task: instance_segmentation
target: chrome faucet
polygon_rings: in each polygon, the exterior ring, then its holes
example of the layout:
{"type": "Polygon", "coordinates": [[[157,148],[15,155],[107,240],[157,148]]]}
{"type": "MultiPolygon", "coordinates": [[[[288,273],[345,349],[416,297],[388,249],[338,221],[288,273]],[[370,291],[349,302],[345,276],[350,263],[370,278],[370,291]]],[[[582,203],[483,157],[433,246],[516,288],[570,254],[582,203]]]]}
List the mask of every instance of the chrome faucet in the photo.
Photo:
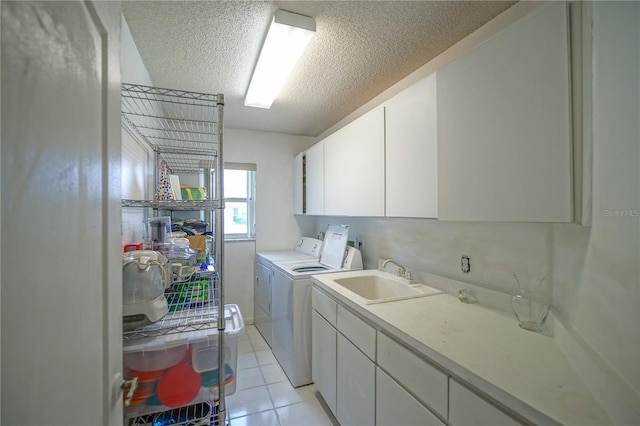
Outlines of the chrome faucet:
{"type": "Polygon", "coordinates": [[[383,270],[387,265],[387,264],[392,263],[398,267],[396,271],[396,275],[400,277],[404,277],[406,272],[406,268],[391,259],[387,259],[382,262],[381,268],[382,266],[383,270]]]}

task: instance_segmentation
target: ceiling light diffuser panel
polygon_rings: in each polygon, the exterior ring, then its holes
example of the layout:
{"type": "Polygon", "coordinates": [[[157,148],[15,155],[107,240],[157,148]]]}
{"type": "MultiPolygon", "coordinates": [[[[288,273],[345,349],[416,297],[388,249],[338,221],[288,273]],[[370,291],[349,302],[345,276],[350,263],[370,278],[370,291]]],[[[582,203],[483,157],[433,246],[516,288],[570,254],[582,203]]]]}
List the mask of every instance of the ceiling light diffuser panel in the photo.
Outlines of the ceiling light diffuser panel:
{"type": "Polygon", "coordinates": [[[244,105],[248,106],[269,109],[313,36],[315,32],[315,22],[313,18],[281,10],[276,10],[266,38],[264,43],[246,95],[244,105]]]}

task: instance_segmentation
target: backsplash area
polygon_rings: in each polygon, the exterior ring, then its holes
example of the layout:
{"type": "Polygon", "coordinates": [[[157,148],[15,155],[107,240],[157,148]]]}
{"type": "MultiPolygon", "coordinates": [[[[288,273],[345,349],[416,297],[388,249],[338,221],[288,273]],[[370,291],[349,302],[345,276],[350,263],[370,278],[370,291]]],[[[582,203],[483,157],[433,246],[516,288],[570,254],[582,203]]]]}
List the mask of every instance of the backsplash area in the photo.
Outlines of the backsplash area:
{"type": "Polygon", "coordinates": [[[528,223],[504,223],[450,222],[425,219],[318,217],[317,232],[323,231],[329,223],[350,224],[350,238],[357,237],[362,243],[362,251],[365,268],[377,268],[378,258],[393,258],[412,271],[423,271],[506,293],[510,293],[517,287],[513,274],[535,277],[546,277],[547,284],[553,283],[553,228],[550,224],[528,223]],[[461,258],[464,254],[470,258],[470,272],[464,273],[461,268],[461,258]]]}

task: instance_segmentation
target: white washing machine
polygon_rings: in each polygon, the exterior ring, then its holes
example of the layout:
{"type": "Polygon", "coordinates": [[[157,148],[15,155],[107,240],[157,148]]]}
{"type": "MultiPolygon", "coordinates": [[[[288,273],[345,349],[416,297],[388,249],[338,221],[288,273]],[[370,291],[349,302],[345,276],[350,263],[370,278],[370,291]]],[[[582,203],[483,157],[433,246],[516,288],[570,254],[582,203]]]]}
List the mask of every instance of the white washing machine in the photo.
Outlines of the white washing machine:
{"type": "Polygon", "coordinates": [[[309,260],[281,262],[274,263],[272,285],[272,310],[273,330],[272,351],[294,388],[311,383],[311,336],[312,288],[311,275],[363,269],[361,252],[353,247],[346,247],[348,232],[348,225],[329,225],[326,233],[320,260],[309,260]]]}
{"type": "Polygon", "coordinates": [[[255,325],[269,346],[272,347],[272,294],[273,264],[274,262],[298,260],[298,261],[319,259],[322,241],[314,238],[306,237],[302,237],[298,241],[293,250],[261,252],[256,253],[256,274],[254,286],[254,321],[255,325]]]}

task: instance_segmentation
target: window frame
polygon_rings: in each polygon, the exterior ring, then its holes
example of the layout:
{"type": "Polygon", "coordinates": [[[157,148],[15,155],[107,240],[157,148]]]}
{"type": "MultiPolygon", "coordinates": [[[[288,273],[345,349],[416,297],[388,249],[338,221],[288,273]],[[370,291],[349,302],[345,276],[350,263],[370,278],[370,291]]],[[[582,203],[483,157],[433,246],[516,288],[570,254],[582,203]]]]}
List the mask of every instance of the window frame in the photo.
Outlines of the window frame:
{"type": "MultiPolygon", "coordinates": [[[[241,170],[247,172],[247,197],[224,197],[225,209],[225,213],[227,208],[227,203],[231,203],[235,202],[242,203],[246,203],[247,207],[247,233],[227,233],[225,229],[224,238],[225,241],[232,241],[255,240],[255,213],[256,173],[256,164],[225,163],[224,171],[229,170],[241,170]]],[[[226,179],[224,181],[226,184],[226,179]]]]}

